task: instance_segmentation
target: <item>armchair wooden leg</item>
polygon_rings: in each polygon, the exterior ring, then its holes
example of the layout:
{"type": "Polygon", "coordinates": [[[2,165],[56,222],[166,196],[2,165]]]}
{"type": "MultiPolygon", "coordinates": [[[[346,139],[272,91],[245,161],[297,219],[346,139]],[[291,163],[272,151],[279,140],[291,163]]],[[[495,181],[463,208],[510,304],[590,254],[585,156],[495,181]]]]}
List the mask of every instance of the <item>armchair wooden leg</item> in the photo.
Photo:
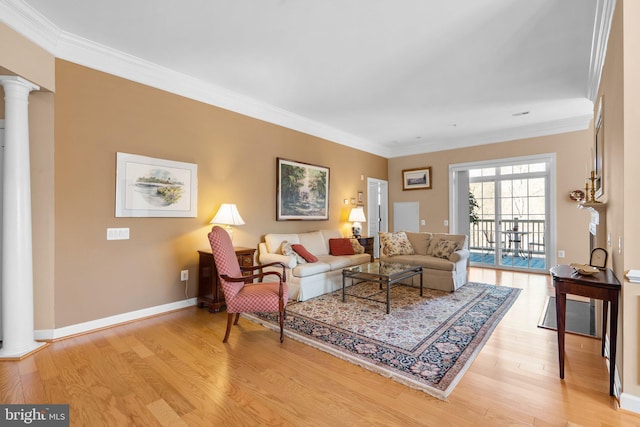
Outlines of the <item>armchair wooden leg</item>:
{"type": "MultiPolygon", "coordinates": [[[[226,343],[228,339],[230,333],[232,322],[233,313],[228,313],[228,317],[226,331],[225,336],[223,340],[223,343],[226,343]]],[[[236,324],[237,322],[237,316],[236,318],[236,324]]]]}
{"type": "Polygon", "coordinates": [[[281,309],[279,313],[279,317],[280,335],[280,341],[282,344],[283,340],[283,334],[284,318],[285,314],[284,310],[281,309]]]}
{"type": "Polygon", "coordinates": [[[240,313],[236,313],[235,319],[233,323],[235,325],[239,324],[238,323],[238,319],[239,320],[240,313]]]}

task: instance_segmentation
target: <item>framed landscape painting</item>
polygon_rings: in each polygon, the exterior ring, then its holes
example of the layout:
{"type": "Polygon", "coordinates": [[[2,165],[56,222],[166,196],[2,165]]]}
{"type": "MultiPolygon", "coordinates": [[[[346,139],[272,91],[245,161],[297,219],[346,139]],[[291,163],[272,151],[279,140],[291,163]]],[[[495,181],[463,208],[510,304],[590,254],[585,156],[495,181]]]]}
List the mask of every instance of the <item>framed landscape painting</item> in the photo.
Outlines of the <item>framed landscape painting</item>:
{"type": "Polygon", "coordinates": [[[432,188],[431,181],[431,167],[427,167],[423,168],[419,168],[403,170],[402,173],[403,190],[409,190],[430,189],[432,188]]]}
{"type": "Polygon", "coordinates": [[[329,220],[329,168],[285,159],[277,158],[277,183],[276,206],[276,217],[277,221],[296,220],[329,220]]]}
{"type": "Polygon", "coordinates": [[[118,152],[117,157],[116,180],[116,217],[197,217],[197,164],[180,162],[118,152]]]}

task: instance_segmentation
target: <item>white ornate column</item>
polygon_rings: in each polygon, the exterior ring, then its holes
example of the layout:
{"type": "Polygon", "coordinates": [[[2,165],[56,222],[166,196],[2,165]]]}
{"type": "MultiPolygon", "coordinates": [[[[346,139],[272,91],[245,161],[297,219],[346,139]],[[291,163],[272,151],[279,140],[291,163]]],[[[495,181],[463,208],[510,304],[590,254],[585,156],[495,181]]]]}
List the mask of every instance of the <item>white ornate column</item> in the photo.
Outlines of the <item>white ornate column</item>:
{"type": "Polygon", "coordinates": [[[0,358],[20,358],[32,352],[45,344],[34,341],[34,321],[32,237],[30,171],[28,115],[28,94],[39,87],[17,76],[0,76],[0,84],[4,87],[5,97],[5,142],[3,172],[2,261],[2,316],[3,340],[0,358]]]}

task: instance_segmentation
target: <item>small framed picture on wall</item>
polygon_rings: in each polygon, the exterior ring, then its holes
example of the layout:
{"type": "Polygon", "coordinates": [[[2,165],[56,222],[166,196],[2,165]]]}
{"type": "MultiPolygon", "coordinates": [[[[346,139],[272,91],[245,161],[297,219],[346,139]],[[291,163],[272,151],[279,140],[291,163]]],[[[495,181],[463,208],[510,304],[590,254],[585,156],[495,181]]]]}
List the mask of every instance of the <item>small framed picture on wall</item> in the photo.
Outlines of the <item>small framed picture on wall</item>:
{"type": "Polygon", "coordinates": [[[432,189],[431,174],[431,167],[425,167],[423,168],[407,169],[402,171],[403,191],[410,190],[432,189]]]}

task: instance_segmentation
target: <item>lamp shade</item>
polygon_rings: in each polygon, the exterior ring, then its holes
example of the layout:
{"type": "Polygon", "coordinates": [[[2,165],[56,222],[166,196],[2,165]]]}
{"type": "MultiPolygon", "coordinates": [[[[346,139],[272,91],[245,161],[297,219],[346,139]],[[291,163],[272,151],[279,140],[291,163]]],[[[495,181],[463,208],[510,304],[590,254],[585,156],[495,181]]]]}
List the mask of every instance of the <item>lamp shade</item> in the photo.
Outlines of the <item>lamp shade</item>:
{"type": "Polygon", "coordinates": [[[226,203],[221,205],[221,206],[214,217],[210,222],[212,224],[232,225],[236,226],[240,225],[244,225],[245,223],[239,213],[237,208],[235,204],[228,204],[226,203]]]}
{"type": "Polygon", "coordinates": [[[348,221],[353,222],[366,222],[366,220],[364,212],[363,207],[356,207],[352,209],[351,209],[348,221]]]}

